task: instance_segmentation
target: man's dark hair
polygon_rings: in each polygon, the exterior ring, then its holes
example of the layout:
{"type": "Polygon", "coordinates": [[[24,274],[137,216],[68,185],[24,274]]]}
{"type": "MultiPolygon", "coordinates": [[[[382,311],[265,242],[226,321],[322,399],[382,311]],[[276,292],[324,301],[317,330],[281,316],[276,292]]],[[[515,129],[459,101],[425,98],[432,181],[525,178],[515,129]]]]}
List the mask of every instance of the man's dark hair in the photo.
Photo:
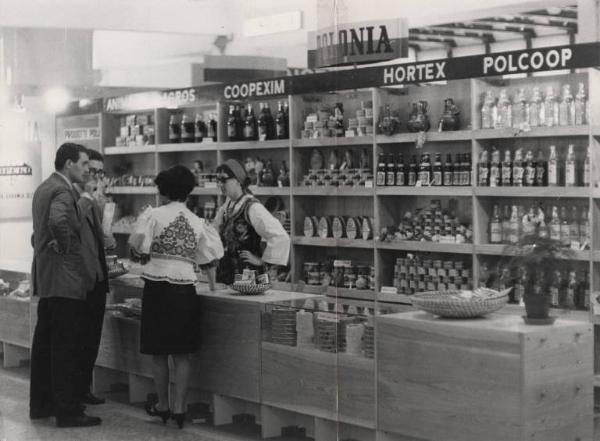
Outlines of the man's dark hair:
{"type": "Polygon", "coordinates": [[[95,160],[99,161],[104,162],[104,159],[102,154],[96,150],[94,149],[88,148],[88,155],[90,160],[95,160]]]}
{"type": "Polygon", "coordinates": [[[187,197],[193,189],[195,185],[195,178],[192,172],[187,167],[180,165],[176,165],[166,170],[161,171],[156,178],[155,182],[161,195],[166,196],[171,200],[176,201],[185,202],[187,197]]]}
{"type": "Polygon", "coordinates": [[[89,154],[87,149],[83,146],[79,144],[71,143],[63,143],[58,149],[56,153],[55,162],[54,160],[55,169],[59,170],[63,169],[66,163],[69,159],[74,162],[78,161],[81,153],[89,154]]]}

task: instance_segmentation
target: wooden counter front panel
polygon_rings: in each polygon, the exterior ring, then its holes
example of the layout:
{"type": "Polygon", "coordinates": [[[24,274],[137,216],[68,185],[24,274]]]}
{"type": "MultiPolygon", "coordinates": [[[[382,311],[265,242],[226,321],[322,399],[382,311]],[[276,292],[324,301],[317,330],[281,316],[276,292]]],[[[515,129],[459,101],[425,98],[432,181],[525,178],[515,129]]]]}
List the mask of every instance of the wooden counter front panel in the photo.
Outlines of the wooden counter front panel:
{"type": "Polygon", "coordinates": [[[458,336],[436,335],[434,326],[429,333],[405,329],[399,324],[380,321],[377,326],[378,368],[378,409],[379,429],[430,441],[515,441],[520,439],[520,361],[518,340],[512,345],[505,341],[496,342],[489,337],[485,346],[463,334],[458,336]]]}
{"type": "Polygon", "coordinates": [[[375,428],[375,361],[372,359],[342,353],[337,355],[338,395],[338,411],[339,419],[344,422],[370,428],[375,428]]]}
{"type": "Polygon", "coordinates": [[[190,383],[191,387],[249,400],[259,403],[260,355],[261,325],[260,323],[261,309],[260,304],[229,301],[217,298],[202,297],[202,301],[200,350],[195,355],[195,361],[190,383]]]}
{"type": "Polygon", "coordinates": [[[8,343],[27,348],[31,348],[30,323],[30,305],[29,301],[20,301],[8,297],[0,296],[0,342],[8,343]]]}

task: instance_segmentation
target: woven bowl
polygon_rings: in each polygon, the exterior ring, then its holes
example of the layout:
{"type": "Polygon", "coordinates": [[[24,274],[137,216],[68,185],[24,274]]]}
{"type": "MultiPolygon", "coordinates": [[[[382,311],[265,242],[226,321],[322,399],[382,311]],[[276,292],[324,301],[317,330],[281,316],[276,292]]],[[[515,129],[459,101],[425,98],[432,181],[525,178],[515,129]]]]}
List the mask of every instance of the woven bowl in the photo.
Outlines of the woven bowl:
{"type": "Polygon", "coordinates": [[[231,286],[232,289],[236,291],[240,295],[259,295],[272,288],[271,283],[259,284],[250,284],[246,282],[234,282],[231,286]]]}
{"type": "Polygon", "coordinates": [[[508,301],[508,296],[506,291],[500,292],[485,288],[479,288],[473,291],[473,297],[469,299],[458,297],[464,295],[466,291],[438,291],[419,293],[415,294],[410,297],[413,305],[417,308],[442,317],[457,318],[470,318],[479,317],[496,311],[502,308],[508,301]]]}

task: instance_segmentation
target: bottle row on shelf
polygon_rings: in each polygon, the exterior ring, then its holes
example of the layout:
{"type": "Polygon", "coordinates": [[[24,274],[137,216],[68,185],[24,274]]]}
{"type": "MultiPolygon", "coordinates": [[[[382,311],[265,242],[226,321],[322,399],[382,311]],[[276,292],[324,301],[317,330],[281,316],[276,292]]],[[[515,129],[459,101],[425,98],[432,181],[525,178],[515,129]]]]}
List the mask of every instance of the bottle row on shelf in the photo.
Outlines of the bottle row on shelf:
{"type": "Polygon", "coordinates": [[[268,103],[259,103],[259,113],[258,118],[255,116],[254,109],[251,103],[247,104],[244,115],[242,115],[242,106],[235,104],[230,104],[226,123],[227,129],[227,141],[248,141],[280,139],[289,139],[289,111],[287,103],[279,101],[276,115],[273,117],[268,103]]]}
{"type": "Polygon", "coordinates": [[[418,209],[413,212],[407,211],[397,225],[393,225],[382,228],[379,238],[381,242],[407,241],[427,241],[443,243],[468,243],[472,242],[472,227],[470,223],[460,222],[457,216],[454,214],[458,212],[458,205],[457,200],[450,198],[447,209],[442,209],[442,205],[440,200],[432,200],[429,207],[418,209]]]}
{"type": "Polygon", "coordinates": [[[254,185],[267,187],[271,187],[275,186],[280,187],[290,187],[290,179],[289,170],[286,161],[282,160],[279,170],[275,170],[272,159],[262,159],[258,157],[254,157],[248,156],[244,161],[244,166],[248,175],[250,185],[254,185]]]}
{"type": "Polygon", "coordinates": [[[523,268],[515,268],[508,265],[499,264],[491,268],[485,261],[480,268],[480,285],[499,290],[512,288],[509,294],[509,303],[522,304],[524,293],[529,292],[539,295],[546,288],[551,294],[551,307],[569,309],[590,310],[590,291],[589,274],[587,269],[577,270],[573,268],[562,269],[554,269],[547,271],[541,268],[537,276],[530,274],[523,268]]]}
{"type": "Polygon", "coordinates": [[[527,212],[523,205],[505,205],[501,216],[499,205],[494,205],[489,227],[491,244],[509,244],[516,245],[520,243],[523,238],[534,235],[543,238],[548,238],[558,241],[563,247],[578,250],[590,249],[591,244],[591,225],[589,219],[589,208],[572,206],[569,213],[566,205],[562,205],[559,212],[559,207],[555,205],[551,207],[551,216],[549,220],[541,204],[537,206],[532,205],[527,212]]]}
{"type": "MultiPolygon", "coordinates": [[[[425,132],[429,130],[431,126],[428,114],[429,107],[428,102],[423,100],[408,104],[410,107],[406,128],[408,132],[425,132]]],[[[444,109],[437,125],[438,132],[458,130],[461,125],[460,116],[460,112],[454,101],[453,97],[444,99],[444,109]]],[[[380,113],[378,125],[378,133],[391,136],[402,131],[402,124],[399,112],[392,109],[390,104],[386,104],[380,113]]]]}
{"type": "Polygon", "coordinates": [[[359,239],[368,240],[373,238],[373,226],[374,218],[366,216],[306,216],[304,220],[303,227],[304,237],[334,238],[337,239],[345,238],[350,239],[359,239]]]}
{"type": "Polygon", "coordinates": [[[553,86],[547,86],[544,96],[539,87],[533,87],[531,93],[526,93],[524,88],[519,88],[512,99],[506,89],[501,90],[497,99],[491,90],[486,91],[481,110],[481,125],[482,129],[503,128],[516,128],[524,130],[534,127],[543,127],[581,125],[588,123],[588,107],[589,103],[586,96],[584,83],[579,83],[577,94],[573,96],[570,84],[563,84],[561,97],[556,96],[553,86]],[[529,100],[526,95],[530,95],[529,100]]]}
{"type": "Polygon", "coordinates": [[[210,114],[208,123],[205,123],[201,114],[197,113],[193,121],[186,113],[180,115],[171,113],[169,121],[168,128],[169,138],[168,136],[169,143],[202,143],[205,137],[215,142],[217,141],[217,121],[214,113],[210,114]]]}
{"type": "Polygon", "coordinates": [[[330,106],[323,104],[317,110],[310,108],[304,111],[305,116],[303,129],[300,134],[300,138],[345,137],[364,136],[373,134],[373,110],[371,101],[361,101],[361,108],[355,111],[355,118],[347,118],[347,126],[344,117],[344,108],[341,102],[336,103],[332,110],[330,106]]]}
{"type": "Polygon", "coordinates": [[[470,186],[472,173],[471,166],[471,153],[460,153],[455,155],[454,162],[450,153],[446,154],[446,161],[442,163],[442,153],[436,153],[433,162],[429,153],[421,154],[420,160],[417,164],[417,155],[412,155],[410,162],[406,163],[402,154],[396,156],[392,154],[386,155],[380,152],[376,174],[376,186],[470,186]]]}
{"type": "Polygon", "coordinates": [[[305,284],[313,286],[329,286],[350,289],[371,290],[375,290],[375,270],[374,266],[360,263],[354,263],[350,260],[329,260],[320,262],[304,262],[303,267],[303,273],[305,284]]]}
{"type": "Polygon", "coordinates": [[[574,145],[569,144],[566,156],[561,161],[554,145],[550,145],[547,160],[542,149],[538,150],[536,159],[531,149],[523,157],[523,149],[518,147],[512,159],[510,150],[506,150],[502,161],[500,157],[500,151],[494,148],[491,153],[491,161],[486,150],[482,150],[478,164],[478,185],[494,187],[501,186],[557,186],[562,185],[567,187],[580,186],[589,186],[591,177],[590,172],[591,168],[590,151],[589,146],[583,163],[577,161],[574,145]]]}
{"type": "Polygon", "coordinates": [[[473,283],[471,270],[463,260],[455,259],[442,260],[425,257],[418,254],[410,254],[405,258],[397,258],[394,268],[393,286],[398,293],[410,295],[417,292],[455,290],[466,289],[472,289],[473,283]]]}

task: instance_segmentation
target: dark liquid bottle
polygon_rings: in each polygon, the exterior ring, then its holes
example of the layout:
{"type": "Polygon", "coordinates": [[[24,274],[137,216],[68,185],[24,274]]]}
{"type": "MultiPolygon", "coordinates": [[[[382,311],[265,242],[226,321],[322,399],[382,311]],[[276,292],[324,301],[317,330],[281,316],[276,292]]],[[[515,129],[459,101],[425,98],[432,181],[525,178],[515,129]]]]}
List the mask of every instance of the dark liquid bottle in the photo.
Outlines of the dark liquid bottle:
{"type": "Polygon", "coordinates": [[[212,138],[213,142],[217,142],[217,122],[214,114],[211,114],[207,130],[207,136],[211,138],[212,138]]]}
{"type": "Polygon", "coordinates": [[[286,139],[289,137],[288,132],[288,127],[286,121],[286,117],[283,106],[283,102],[278,102],[278,110],[275,119],[275,123],[276,135],[277,139],[286,139]]]}
{"type": "Polygon", "coordinates": [[[265,110],[267,130],[267,140],[271,140],[276,138],[276,132],[274,119],[270,109],[269,103],[265,103],[265,110]]]}
{"type": "Polygon", "coordinates": [[[463,168],[463,185],[468,186],[472,185],[472,168],[471,155],[470,153],[466,153],[463,157],[464,157],[463,168]]]}
{"type": "Polygon", "coordinates": [[[394,159],[392,154],[388,155],[388,159],[386,171],[386,186],[394,186],[395,184],[396,170],[394,162],[394,159]]]}
{"type": "Polygon", "coordinates": [[[443,182],[443,175],[441,157],[441,153],[436,153],[435,158],[432,168],[433,180],[432,185],[437,186],[441,186],[443,182]]]}
{"type": "Polygon", "coordinates": [[[251,141],[257,139],[257,135],[256,120],[253,109],[251,104],[248,104],[247,108],[243,134],[244,134],[244,140],[251,141]]]}
{"type": "Polygon", "coordinates": [[[510,150],[506,150],[504,159],[501,165],[501,178],[502,186],[512,186],[512,170],[513,164],[511,158],[511,154],[510,150]]]}
{"type": "Polygon", "coordinates": [[[235,117],[236,135],[236,139],[239,141],[244,140],[244,130],[245,122],[243,118],[242,117],[242,111],[240,106],[236,104],[235,109],[235,117]]]}
{"type": "Polygon", "coordinates": [[[206,135],[207,129],[206,125],[203,120],[200,114],[196,114],[194,125],[195,130],[194,135],[194,141],[198,143],[203,141],[204,136],[206,135]]]}
{"type": "Polygon", "coordinates": [[[408,178],[408,185],[410,186],[414,186],[416,185],[417,177],[417,159],[416,155],[412,155],[411,162],[409,163],[408,178]]]}
{"type": "Polygon", "coordinates": [[[447,154],[446,160],[443,166],[442,173],[443,171],[443,185],[446,186],[452,186],[453,184],[453,167],[452,158],[451,154],[447,154]]]}
{"type": "Polygon", "coordinates": [[[385,186],[386,180],[386,165],[384,155],[383,153],[379,153],[379,158],[376,175],[376,185],[379,186],[385,186]]]}
{"type": "Polygon", "coordinates": [[[547,186],[547,166],[548,168],[547,162],[544,157],[542,150],[539,150],[536,164],[535,185],[538,186],[547,186]]]}
{"type": "Polygon", "coordinates": [[[180,142],[181,134],[181,126],[177,123],[175,114],[170,116],[169,127],[169,142],[172,143],[178,143],[180,142]]]}
{"type": "Polygon", "coordinates": [[[269,139],[268,132],[268,128],[267,117],[264,103],[259,103],[260,110],[258,120],[258,139],[262,141],[269,139]]]}
{"type": "Polygon", "coordinates": [[[186,114],[183,114],[181,122],[181,143],[190,143],[194,142],[194,133],[195,131],[194,122],[190,120],[186,114]]]}
{"type": "Polygon", "coordinates": [[[235,107],[234,105],[229,105],[229,112],[227,122],[227,136],[229,141],[238,141],[237,135],[238,131],[237,126],[237,121],[235,107]]]}
{"type": "Polygon", "coordinates": [[[463,177],[461,165],[462,163],[462,155],[464,154],[456,154],[455,161],[453,167],[453,186],[459,186],[464,185],[462,181],[463,177]]]}
{"type": "Polygon", "coordinates": [[[431,179],[431,166],[430,157],[428,153],[426,153],[421,156],[421,162],[419,166],[419,180],[422,186],[429,186],[431,179]]]}
{"type": "Polygon", "coordinates": [[[402,154],[398,154],[398,159],[396,165],[396,176],[395,185],[398,186],[405,186],[406,184],[406,173],[405,166],[402,154]]]}

